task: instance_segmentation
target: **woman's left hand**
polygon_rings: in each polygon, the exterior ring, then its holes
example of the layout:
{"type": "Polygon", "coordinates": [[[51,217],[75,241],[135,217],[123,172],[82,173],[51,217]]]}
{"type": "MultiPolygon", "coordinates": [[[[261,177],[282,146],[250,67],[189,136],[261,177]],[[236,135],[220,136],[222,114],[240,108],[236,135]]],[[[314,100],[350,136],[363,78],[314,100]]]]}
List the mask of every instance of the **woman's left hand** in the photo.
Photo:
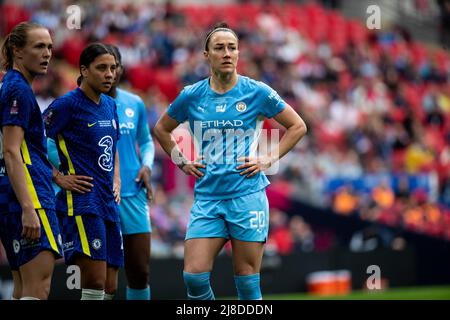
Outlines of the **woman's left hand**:
{"type": "Polygon", "coordinates": [[[120,178],[114,178],[113,189],[113,191],[116,203],[119,204],[120,204],[121,198],[120,199],[121,182],[120,178]]]}
{"type": "Polygon", "coordinates": [[[65,175],[60,172],[58,172],[53,179],[56,184],[62,189],[83,194],[90,191],[95,186],[91,183],[93,178],[89,176],[73,175],[65,175]]]}
{"type": "Polygon", "coordinates": [[[235,168],[239,170],[245,169],[239,174],[242,175],[246,175],[246,178],[250,178],[258,173],[267,169],[271,166],[273,162],[271,158],[267,156],[262,156],[258,157],[242,157],[237,159],[239,163],[240,162],[244,161],[245,163],[235,168]]]}
{"type": "Polygon", "coordinates": [[[151,183],[151,170],[150,168],[146,166],[142,166],[138,173],[138,174],[135,180],[139,184],[142,180],[146,189],[147,195],[147,200],[151,202],[153,199],[153,193],[151,183]]]}

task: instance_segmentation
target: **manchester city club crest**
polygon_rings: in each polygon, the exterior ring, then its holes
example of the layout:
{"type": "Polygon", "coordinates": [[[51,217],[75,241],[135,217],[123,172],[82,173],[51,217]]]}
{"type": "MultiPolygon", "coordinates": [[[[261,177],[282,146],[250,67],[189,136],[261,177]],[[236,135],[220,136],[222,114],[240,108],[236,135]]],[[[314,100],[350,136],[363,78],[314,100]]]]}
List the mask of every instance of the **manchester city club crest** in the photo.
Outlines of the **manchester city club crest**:
{"type": "Polygon", "coordinates": [[[127,116],[131,118],[132,117],[134,117],[134,111],[130,108],[126,108],[125,113],[127,116]]]}
{"type": "Polygon", "coordinates": [[[247,105],[243,102],[238,102],[236,105],[236,107],[237,111],[242,112],[243,112],[247,109],[247,105]]]}

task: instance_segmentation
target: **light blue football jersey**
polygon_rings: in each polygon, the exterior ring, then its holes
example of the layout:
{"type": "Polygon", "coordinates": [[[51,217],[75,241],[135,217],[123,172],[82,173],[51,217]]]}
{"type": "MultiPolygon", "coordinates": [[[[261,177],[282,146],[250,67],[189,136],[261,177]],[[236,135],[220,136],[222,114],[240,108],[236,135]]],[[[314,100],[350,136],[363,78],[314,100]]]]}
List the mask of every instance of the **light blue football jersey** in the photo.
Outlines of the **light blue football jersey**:
{"type": "Polygon", "coordinates": [[[143,182],[136,183],[135,179],[142,165],[152,168],[154,159],[155,150],[153,141],[149,131],[149,127],[147,119],[145,105],[140,97],[124,90],[117,89],[117,95],[115,100],[117,107],[121,137],[118,143],[121,179],[121,197],[133,196],[138,193],[143,186],[143,182]]]}
{"type": "Polygon", "coordinates": [[[235,168],[243,162],[238,163],[237,159],[244,156],[255,155],[255,151],[265,118],[273,117],[283,110],[286,104],[276,92],[264,83],[239,75],[237,84],[227,92],[221,95],[210,89],[209,78],[186,87],[182,91],[169,107],[167,111],[169,116],[180,123],[189,121],[189,127],[193,136],[196,150],[200,150],[200,155],[203,156],[206,169],[199,169],[206,174],[201,178],[196,180],[195,189],[195,195],[196,199],[212,200],[229,199],[239,197],[259,191],[269,185],[267,177],[261,172],[250,178],[240,175],[241,170],[235,168]]]}

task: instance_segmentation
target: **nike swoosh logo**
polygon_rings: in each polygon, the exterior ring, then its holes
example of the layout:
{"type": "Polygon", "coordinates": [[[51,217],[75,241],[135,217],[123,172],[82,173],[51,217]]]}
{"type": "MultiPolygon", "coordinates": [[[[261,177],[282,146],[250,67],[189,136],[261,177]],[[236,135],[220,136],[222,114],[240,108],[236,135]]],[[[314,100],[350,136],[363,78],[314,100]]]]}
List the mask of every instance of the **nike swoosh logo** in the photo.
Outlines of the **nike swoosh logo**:
{"type": "Polygon", "coordinates": [[[88,127],[90,127],[94,126],[97,122],[95,122],[91,124],[88,123],[88,127]]]}

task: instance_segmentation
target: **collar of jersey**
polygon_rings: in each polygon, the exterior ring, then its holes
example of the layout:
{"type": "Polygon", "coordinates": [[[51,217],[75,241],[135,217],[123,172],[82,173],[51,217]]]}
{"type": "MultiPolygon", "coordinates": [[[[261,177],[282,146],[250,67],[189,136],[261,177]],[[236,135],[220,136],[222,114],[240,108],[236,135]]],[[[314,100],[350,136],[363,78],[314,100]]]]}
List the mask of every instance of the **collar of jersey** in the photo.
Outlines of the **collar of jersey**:
{"type": "Polygon", "coordinates": [[[211,78],[210,76],[207,80],[207,86],[208,90],[212,95],[219,96],[219,97],[228,95],[236,89],[241,81],[241,77],[238,73],[238,79],[235,85],[227,91],[223,93],[219,93],[211,89],[210,82],[211,78]]]}
{"type": "Polygon", "coordinates": [[[91,99],[82,91],[80,87],[77,87],[76,91],[77,91],[80,96],[82,96],[84,100],[89,101],[92,105],[96,106],[100,106],[102,103],[103,94],[101,92],[99,102],[98,104],[96,103],[91,99]]]}

